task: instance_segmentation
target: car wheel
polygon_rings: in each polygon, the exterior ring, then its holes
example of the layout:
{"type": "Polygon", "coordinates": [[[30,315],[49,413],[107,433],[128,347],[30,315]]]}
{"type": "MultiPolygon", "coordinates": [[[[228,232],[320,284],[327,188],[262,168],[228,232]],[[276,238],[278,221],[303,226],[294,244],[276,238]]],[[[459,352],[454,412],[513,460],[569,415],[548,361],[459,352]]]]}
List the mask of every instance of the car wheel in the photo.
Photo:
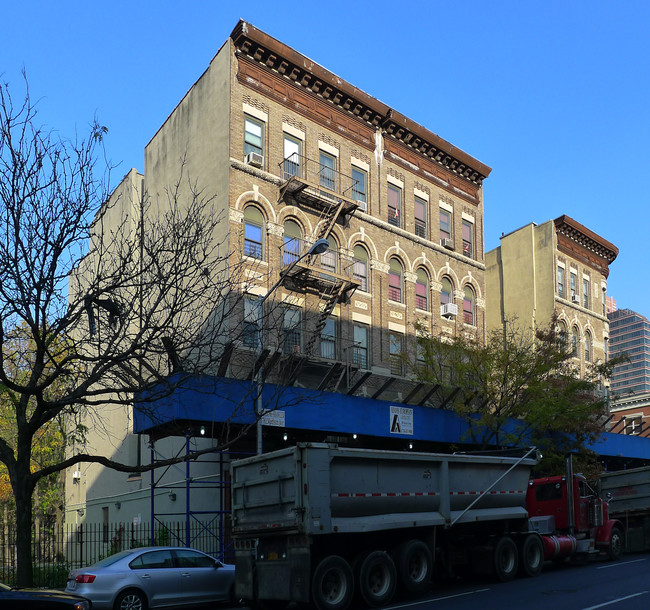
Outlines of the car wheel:
{"type": "Polygon", "coordinates": [[[128,590],[121,592],[116,599],[114,606],[114,610],[147,610],[147,600],[145,595],[140,591],[134,589],[128,590]]]}

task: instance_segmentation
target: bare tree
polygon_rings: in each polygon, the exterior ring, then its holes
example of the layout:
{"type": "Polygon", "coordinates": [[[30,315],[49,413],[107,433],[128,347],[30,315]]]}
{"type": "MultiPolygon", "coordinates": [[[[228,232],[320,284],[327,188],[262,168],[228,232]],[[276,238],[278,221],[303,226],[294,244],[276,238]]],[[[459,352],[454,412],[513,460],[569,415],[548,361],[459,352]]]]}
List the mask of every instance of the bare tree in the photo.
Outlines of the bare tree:
{"type": "MultiPolygon", "coordinates": [[[[178,182],[153,202],[142,190],[142,177],[134,171],[109,198],[107,188],[109,169],[101,154],[106,128],[94,121],[86,139],[67,141],[35,125],[37,111],[27,90],[16,105],[6,83],[0,86],[0,390],[11,408],[13,431],[0,437],[0,461],[7,467],[17,510],[18,585],[31,584],[30,535],[32,520],[32,496],[39,479],[81,462],[95,462],[126,473],[153,467],[119,463],[102,456],[81,452],[44,464],[33,461],[34,438],[63,416],[69,421],[67,432],[72,439],[84,437],[83,421],[95,408],[108,404],[131,405],[135,396],[159,398],[191,375],[216,372],[226,343],[243,330],[232,327],[234,318],[241,321],[243,274],[228,248],[227,233],[228,219],[215,212],[214,194],[207,195],[181,170],[178,182]]],[[[229,436],[219,441],[226,446],[235,439],[229,436]]],[[[242,397],[242,405],[252,403],[252,397],[242,397]]],[[[175,460],[157,462],[157,468],[175,460]]]]}

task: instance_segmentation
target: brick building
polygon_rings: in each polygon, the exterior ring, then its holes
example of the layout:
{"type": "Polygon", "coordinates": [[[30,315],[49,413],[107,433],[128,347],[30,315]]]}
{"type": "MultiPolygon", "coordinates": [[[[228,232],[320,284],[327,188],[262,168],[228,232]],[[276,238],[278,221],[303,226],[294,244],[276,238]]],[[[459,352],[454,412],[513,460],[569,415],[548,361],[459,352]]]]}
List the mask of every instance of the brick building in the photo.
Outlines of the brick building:
{"type": "MultiPolygon", "coordinates": [[[[482,183],[491,168],[248,23],[240,21],[208,67],[146,146],[144,176],[132,170],[113,194],[136,196],[145,190],[159,206],[182,169],[205,193],[214,193],[214,203],[223,213],[222,234],[216,236],[246,268],[236,339],[226,343],[215,376],[223,392],[186,395],[167,410],[159,408],[157,422],[135,416],[135,435],[125,428],[125,415],[117,414],[110,426],[119,442],[110,450],[118,457],[146,456],[145,435],[164,436],[170,422],[190,419],[203,430],[232,416],[232,405],[257,374],[264,378],[263,408],[268,400],[267,386],[304,392],[294,402],[307,405],[312,390],[313,404],[309,409],[284,409],[281,401],[260,430],[266,450],[300,439],[351,441],[363,435],[365,445],[380,445],[458,441],[458,433],[441,422],[449,413],[434,413],[446,397],[410,379],[402,354],[415,355],[414,322],[421,322],[435,335],[465,334],[482,338],[485,332],[485,299],[482,183]],[[305,254],[320,239],[328,239],[329,249],[319,256],[305,254]]],[[[91,465],[83,468],[68,497],[69,512],[83,508],[96,519],[113,520],[107,498],[120,494],[120,517],[146,511],[147,489],[142,481],[125,492],[123,476],[91,465]]]]}
{"type": "Polygon", "coordinates": [[[572,344],[576,361],[584,372],[589,363],[606,360],[609,325],[606,308],[606,291],[609,266],[618,256],[618,248],[568,216],[564,215],[539,225],[532,223],[501,237],[500,246],[486,253],[486,277],[488,306],[487,329],[501,329],[506,319],[516,319],[523,327],[532,329],[547,325],[556,313],[562,329],[572,344]]]}

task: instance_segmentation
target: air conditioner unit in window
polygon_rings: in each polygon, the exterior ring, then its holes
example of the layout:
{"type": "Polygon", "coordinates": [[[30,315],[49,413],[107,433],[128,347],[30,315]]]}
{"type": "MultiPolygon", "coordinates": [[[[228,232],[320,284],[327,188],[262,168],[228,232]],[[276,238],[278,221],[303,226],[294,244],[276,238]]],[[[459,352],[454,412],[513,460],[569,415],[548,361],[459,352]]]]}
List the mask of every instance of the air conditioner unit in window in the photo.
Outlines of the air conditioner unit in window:
{"type": "Polygon", "coordinates": [[[571,296],[571,299],[573,303],[579,303],[580,301],[579,296],[574,294],[574,295],[571,296]]]}
{"type": "Polygon", "coordinates": [[[245,157],[245,163],[255,167],[262,168],[264,164],[264,156],[258,153],[254,152],[249,152],[245,157]]]}
{"type": "Polygon", "coordinates": [[[450,238],[445,238],[441,239],[441,245],[446,248],[452,250],[453,250],[453,240],[450,238]]]}
{"type": "Polygon", "coordinates": [[[458,315],[458,305],[451,303],[447,303],[440,306],[440,316],[450,319],[458,315]]]}
{"type": "Polygon", "coordinates": [[[73,483],[77,483],[80,481],[81,477],[81,473],[79,470],[75,470],[72,474],[73,483]]]}

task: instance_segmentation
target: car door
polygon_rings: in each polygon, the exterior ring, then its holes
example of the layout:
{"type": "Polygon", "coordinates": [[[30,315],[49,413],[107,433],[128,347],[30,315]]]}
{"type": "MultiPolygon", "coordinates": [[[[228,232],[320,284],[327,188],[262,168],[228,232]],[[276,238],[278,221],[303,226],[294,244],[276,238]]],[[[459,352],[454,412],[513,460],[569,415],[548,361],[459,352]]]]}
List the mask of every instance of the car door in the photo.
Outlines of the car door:
{"type": "Polygon", "coordinates": [[[200,552],[189,549],[176,549],[174,551],[180,572],[180,578],[183,590],[187,592],[187,600],[198,603],[217,601],[227,599],[231,581],[222,575],[217,567],[218,563],[211,557],[200,552]]]}
{"type": "Polygon", "coordinates": [[[185,594],[182,590],[179,571],[174,564],[174,560],[171,550],[149,550],[135,558],[129,565],[139,581],[149,600],[149,606],[153,608],[165,605],[171,605],[184,598],[185,594]]]}

